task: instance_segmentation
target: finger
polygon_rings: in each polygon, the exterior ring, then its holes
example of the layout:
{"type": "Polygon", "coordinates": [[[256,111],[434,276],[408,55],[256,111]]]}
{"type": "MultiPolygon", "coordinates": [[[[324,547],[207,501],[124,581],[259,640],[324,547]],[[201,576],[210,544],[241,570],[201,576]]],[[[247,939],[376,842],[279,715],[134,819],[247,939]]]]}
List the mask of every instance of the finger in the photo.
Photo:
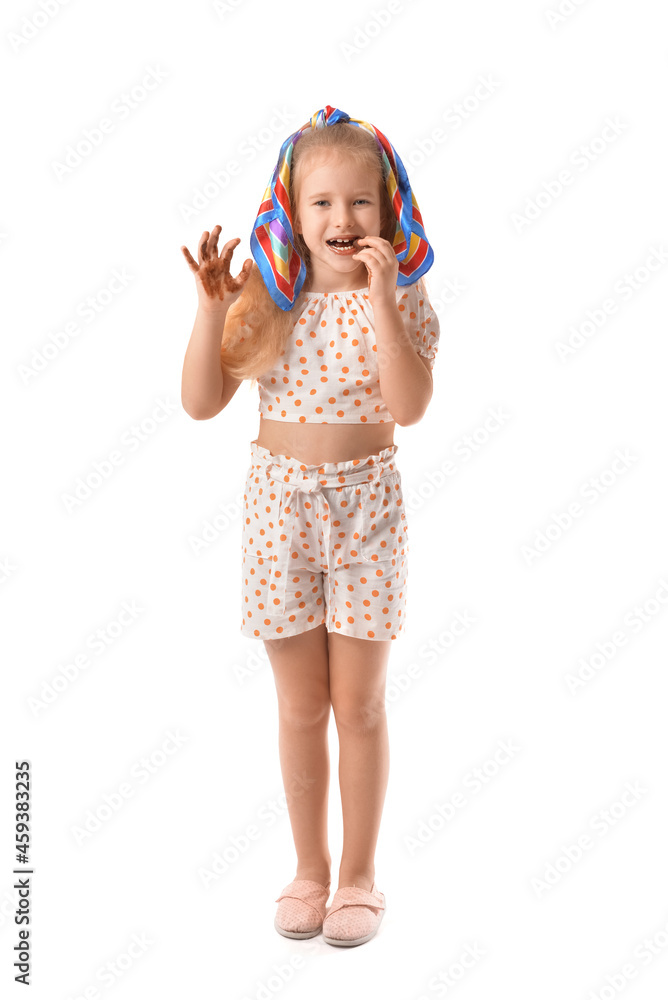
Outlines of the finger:
{"type": "Polygon", "coordinates": [[[385,240],[381,237],[374,237],[368,236],[357,239],[358,246],[365,247],[369,249],[373,248],[378,249],[386,249],[390,246],[387,240],[385,240]]]}
{"type": "Polygon", "coordinates": [[[226,242],[221,252],[220,261],[224,266],[223,271],[224,273],[229,270],[229,265],[235,248],[241,242],[240,238],[234,238],[226,242]]]}
{"type": "Polygon", "coordinates": [[[250,275],[253,261],[248,259],[244,264],[241,270],[237,276],[234,279],[228,271],[224,276],[225,288],[232,292],[237,292],[244,286],[250,275]]]}
{"type": "Polygon", "coordinates": [[[213,230],[207,244],[207,250],[211,257],[217,257],[217,251],[218,237],[223,228],[219,225],[216,225],[213,230]]]}
{"type": "Polygon", "coordinates": [[[207,243],[209,235],[209,231],[204,231],[200,239],[198,246],[198,258],[200,264],[204,263],[208,258],[207,249],[207,243]]]}
{"type": "Polygon", "coordinates": [[[374,243],[364,249],[375,252],[380,255],[389,262],[397,256],[387,241],[379,237],[367,237],[363,240],[373,240],[374,243]]]}
{"type": "Polygon", "coordinates": [[[389,264],[390,264],[396,259],[396,255],[391,247],[385,242],[384,244],[375,248],[380,258],[384,260],[389,264]]]}
{"type": "Polygon", "coordinates": [[[353,258],[358,258],[362,259],[364,263],[377,262],[378,260],[378,254],[370,248],[363,249],[364,250],[352,255],[353,258]]]}
{"type": "Polygon", "coordinates": [[[245,283],[250,275],[252,269],[253,261],[252,259],[247,259],[244,263],[242,269],[236,277],[235,282],[237,283],[237,287],[245,283]]]}
{"type": "Polygon", "coordinates": [[[364,247],[360,252],[365,254],[370,255],[378,259],[383,259],[383,253],[381,248],[376,246],[372,246],[368,247],[364,247]]]}
{"type": "Polygon", "coordinates": [[[186,246],[182,246],[181,249],[192,272],[197,274],[199,269],[198,265],[193,258],[186,246]]]}

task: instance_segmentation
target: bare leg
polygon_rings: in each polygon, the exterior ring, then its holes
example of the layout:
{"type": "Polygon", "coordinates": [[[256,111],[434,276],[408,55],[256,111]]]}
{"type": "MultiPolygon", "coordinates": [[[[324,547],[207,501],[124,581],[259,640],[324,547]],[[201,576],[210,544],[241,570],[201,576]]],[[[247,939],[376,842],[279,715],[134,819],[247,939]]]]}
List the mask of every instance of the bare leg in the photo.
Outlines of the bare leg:
{"type": "Polygon", "coordinates": [[[354,886],[370,890],[375,876],[374,858],[389,775],[389,742],[385,704],[386,674],[392,640],[378,641],[354,638],[337,633],[329,633],[329,663],[330,695],[339,737],[339,776],[343,815],[344,841],[337,887],[354,886]]]}
{"type": "Polygon", "coordinates": [[[297,857],[296,879],[311,879],[326,886],[330,879],[331,859],[328,844],[327,821],[329,770],[328,728],[330,713],[327,632],[323,625],[292,637],[264,641],[272,668],[278,697],[279,717],[279,751],[282,774],[297,857]]]}

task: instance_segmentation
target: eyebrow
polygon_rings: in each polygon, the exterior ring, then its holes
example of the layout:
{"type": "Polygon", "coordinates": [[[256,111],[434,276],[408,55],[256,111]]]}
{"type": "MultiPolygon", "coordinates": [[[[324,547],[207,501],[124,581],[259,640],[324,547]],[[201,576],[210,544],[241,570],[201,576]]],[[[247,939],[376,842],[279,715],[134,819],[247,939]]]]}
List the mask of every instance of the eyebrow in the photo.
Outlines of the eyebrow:
{"type": "MultiPolygon", "coordinates": [[[[331,194],[331,192],[321,192],[310,195],[309,194],[309,198],[316,198],[329,197],[331,194]]],[[[362,195],[374,195],[377,193],[368,189],[364,189],[366,190],[356,191],[357,196],[362,195]]]]}

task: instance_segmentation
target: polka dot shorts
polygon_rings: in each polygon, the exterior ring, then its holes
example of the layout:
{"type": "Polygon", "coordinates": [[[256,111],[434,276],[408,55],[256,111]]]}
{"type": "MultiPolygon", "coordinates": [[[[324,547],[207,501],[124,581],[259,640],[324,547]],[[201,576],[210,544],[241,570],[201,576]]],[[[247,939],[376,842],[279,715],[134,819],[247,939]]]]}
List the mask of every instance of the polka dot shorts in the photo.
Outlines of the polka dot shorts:
{"type": "Polygon", "coordinates": [[[371,640],[396,639],[405,627],[406,613],[408,537],[401,479],[396,463],[396,444],[366,458],[309,467],[286,455],[275,456],[254,441],[245,486],[242,533],[242,634],[250,638],[273,639],[295,635],[325,623],[328,631],[371,640]]]}

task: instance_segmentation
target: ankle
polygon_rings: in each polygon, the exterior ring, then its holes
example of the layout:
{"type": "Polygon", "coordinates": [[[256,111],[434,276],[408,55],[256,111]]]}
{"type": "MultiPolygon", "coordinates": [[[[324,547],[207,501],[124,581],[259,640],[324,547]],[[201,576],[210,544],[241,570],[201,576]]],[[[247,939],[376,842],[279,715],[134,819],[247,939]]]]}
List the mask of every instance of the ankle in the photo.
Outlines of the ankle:
{"type": "Polygon", "coordinates": [[[298,865],[295,879],[306,879],[314,881],[326,887],[331,885],[330,867],[324,864],[316,865],[310,864],[308,865],[298,865]]]}
{"type": "Polygon", "coordinates": [[[341,869],[339,873],[338,884],[338,888],[350,887],[354,886],[360,888],[370,891],[375,881],[375,870],[356,871],[341,869]]]}

